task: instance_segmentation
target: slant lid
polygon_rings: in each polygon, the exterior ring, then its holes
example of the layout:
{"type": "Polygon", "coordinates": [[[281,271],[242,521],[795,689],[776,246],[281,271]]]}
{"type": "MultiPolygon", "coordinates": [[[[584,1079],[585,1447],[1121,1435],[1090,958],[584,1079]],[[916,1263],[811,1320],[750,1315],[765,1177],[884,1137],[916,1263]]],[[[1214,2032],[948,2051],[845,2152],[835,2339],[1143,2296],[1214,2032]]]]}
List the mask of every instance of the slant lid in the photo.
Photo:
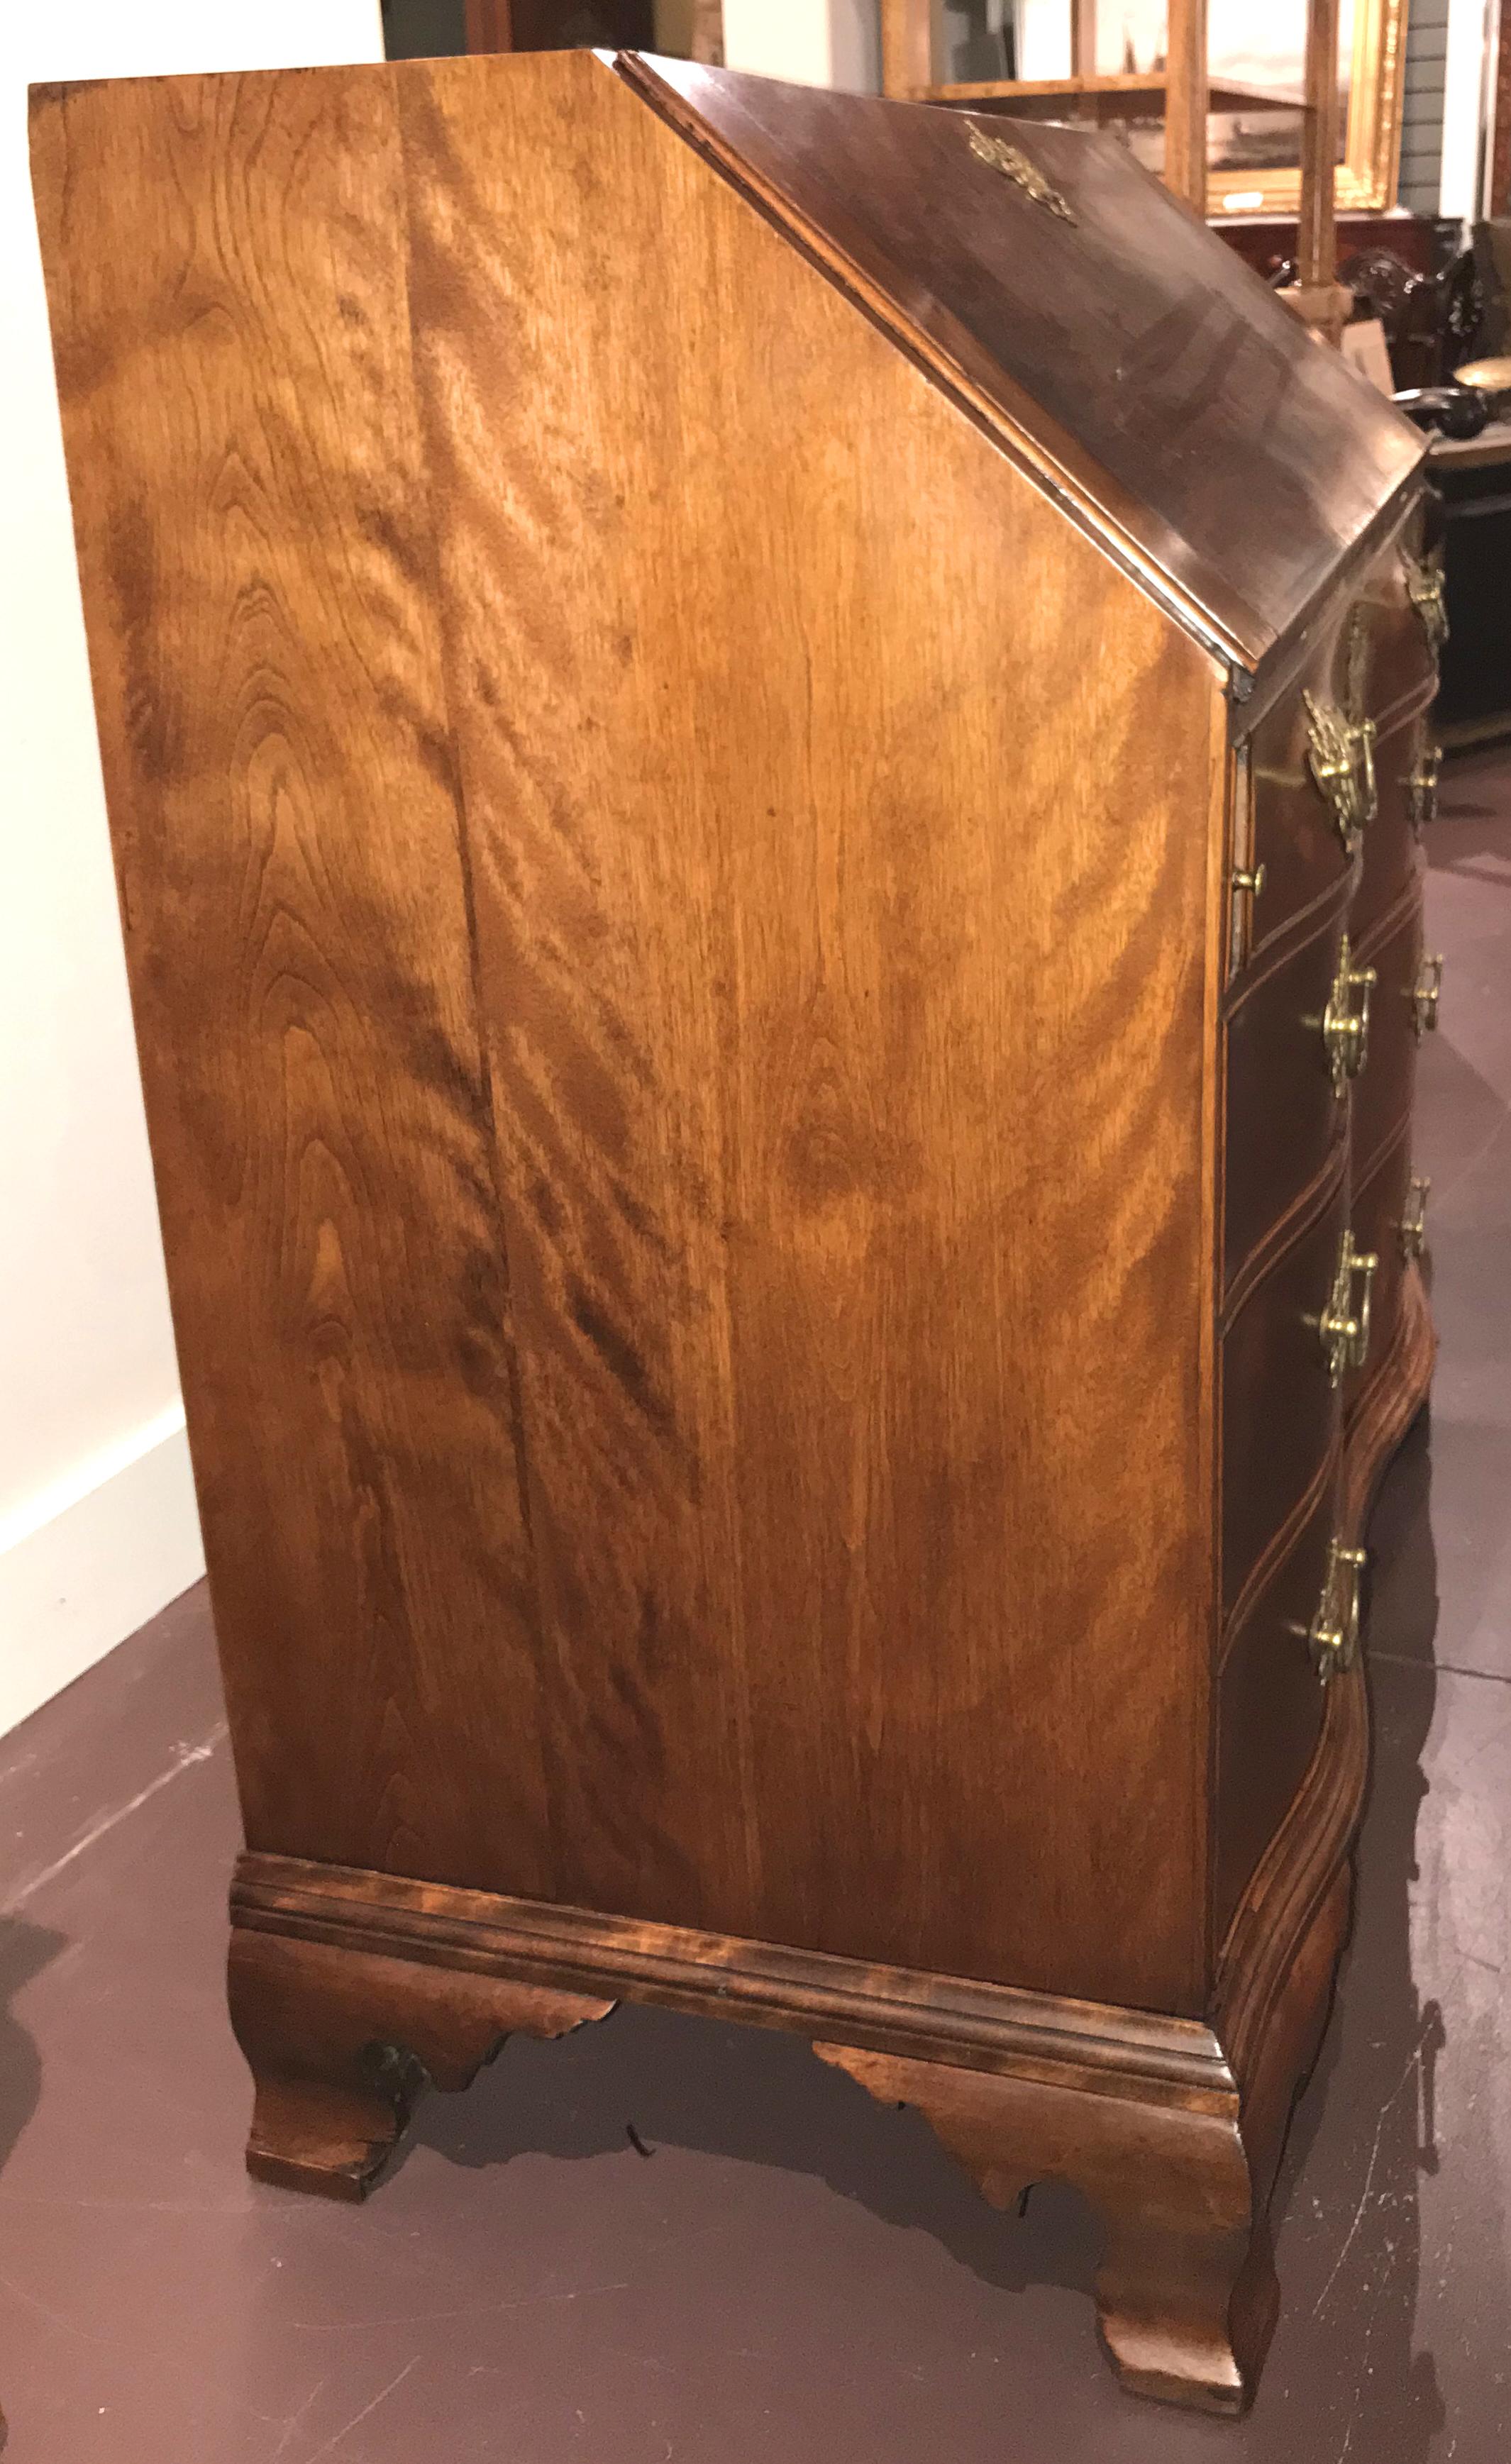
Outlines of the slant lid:
{"type": "Polygon", "coordinates": [[[1380,393],[1310,332],[1219,237],[1191,216],[1111,136],[802,87],[672,60],[618,55],[617,72],[787,225],[996,430],[1003,444],[1116,553],[1186,627],[1249,673],[1305,615],[1343,560],[1421,464],[1425,441],[1380,393]]]}

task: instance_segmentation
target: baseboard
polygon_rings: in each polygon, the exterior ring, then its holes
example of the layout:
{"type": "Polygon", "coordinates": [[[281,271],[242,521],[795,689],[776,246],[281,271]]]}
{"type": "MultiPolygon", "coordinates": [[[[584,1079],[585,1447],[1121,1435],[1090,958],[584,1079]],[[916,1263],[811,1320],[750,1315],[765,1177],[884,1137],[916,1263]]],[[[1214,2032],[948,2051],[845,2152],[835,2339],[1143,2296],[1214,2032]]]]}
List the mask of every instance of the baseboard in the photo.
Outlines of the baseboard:
{"type": "Polygon", "coordinates": [[[205,1569],[182,1407],[177,1405],[90,1458],[0,1523],[0,1734],[8,1732],[197,1580],[205,1569]]]}

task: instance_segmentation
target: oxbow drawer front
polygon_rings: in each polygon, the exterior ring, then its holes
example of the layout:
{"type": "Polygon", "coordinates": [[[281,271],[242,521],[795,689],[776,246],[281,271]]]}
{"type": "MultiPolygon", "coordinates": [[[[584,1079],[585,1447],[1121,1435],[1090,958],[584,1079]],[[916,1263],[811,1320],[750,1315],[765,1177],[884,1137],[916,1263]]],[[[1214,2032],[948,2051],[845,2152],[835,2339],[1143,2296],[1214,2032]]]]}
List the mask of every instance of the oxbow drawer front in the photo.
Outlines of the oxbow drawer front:
{"type": "Polygon", "coordinates": [[[1251,748],[1250,786],[1253,807],[1251,961],[1299,914],[1344,885],[1362,851],[1364,833],[1376,808],[1373,724],[1352,719],[1333,691],[1333,660],[1315,662],[1312,679],[1286,694],[1255,730],[1251,748]]]}
{"type": "Polygon", "coordinates": [[[1423,744],[1421,722],[1410,719],[1377,740],[1374,750],[1375,799],[1365,846],[1362,876],[1353,906],[1352,928],[1357,942],[1367,940],[1380,920],[1421,876],[1420,835],[1416,815],[1421,808],[1423,744]]]}
{"type": "Polygon", "coordinates": [[[1330,1586],[1338,1530],[1339,1458],[1335,1450],[1321,1464],[1301,1530],[1261,1585],[1232,1636],[1218,1675],[1214,1904],[1219,1939],[1261,1854],[1296,1793],[1319,1740],[1325,1705],[1322,1635],[1331,1630],[1330,1586]]]}
{"type": "Polygon", "coordinates": [[[1372,1280],[1370,1337],[1367,1356],[1347,1363],[1344,1385],[1345,1408],[1351,1415],[1375,1377],[1386,1369],[1398,1337],[1405,1268],[1425,1247],[1426,1185],[1412,1172],[1410,1121],[1403,1121],[1395,1137],[1374,1162],[1354,1192],[1352,1214],[1356,1241],[1379,1261],[1372,1280]]]}
{"type": "Polygon", "coordinates": [[[1421,898],[1411,886],[1393,913],[1386,916],[1362,954],[1373,978],[1367,1059],[1354,1085],[1353,1168],[1356,1184],[1362,1181],[1411,1109],[1421,1016],[1436,1014],[1426,1008],[1425,996],[1431,986],[1423,950],[1421,898]]]}
{"type": "Polygon", "coordinates": [[[1370,1274],[1351,1242],[1346,1176],[1342,1172],[1315,1214],[1239,1308],[1222,1340],[1224,1534],[1224,1602],[1231,1611],[1262,1553],[1275,1540],[1336,1444],[1341,1420],[1343,1381],[1352,1361],[1364,1358],[1368,1336],[1370,1274]]]}
{"type": "Polygon", "coordinates": [[[1359,600],[1357,613],[1366,629],[1364,682],[1368,707],[1380,721],[1387,722],[1404,707],[1417,707],[1431,699],[1436,688],[1437,653],[1446,621],[1439,570],[1405,546],[1377,563],[1359,600]]]}
{"type": "Polygon", "coordinates": [[[1224,1246],[1226,1287],[1231,1291],[1267,1240],[1282,1233],[1286,1217],[1323,1172],[1348,1123],[1348,1090],[1368,1055],[1372,970],[1355,963],[1347,933],[1336,909],[1310,937],[1240,980],[1226,1028],[1227,1076],[1224,1246]]]}

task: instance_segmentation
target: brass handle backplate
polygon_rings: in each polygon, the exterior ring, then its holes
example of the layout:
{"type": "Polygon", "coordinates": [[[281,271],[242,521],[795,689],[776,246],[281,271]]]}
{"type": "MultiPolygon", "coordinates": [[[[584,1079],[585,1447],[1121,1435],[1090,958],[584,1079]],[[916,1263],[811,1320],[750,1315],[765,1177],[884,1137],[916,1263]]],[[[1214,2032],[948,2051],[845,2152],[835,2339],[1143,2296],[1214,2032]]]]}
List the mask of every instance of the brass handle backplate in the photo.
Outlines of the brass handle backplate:
{"type": "Polygon", "coordinates": [[[1373,752],[1376,729],[1373,719],[1350,720],[1335,703],[1302,693],[1308,722],[1308,761],[1313,780],[1328,807],[1347,855],[1351,858],[1358,850],[1364,830],[1374,820],[1378,804],[1373,752]]]}
{"type": "Polygon", "coordinates": [[[1435,743],[1424,739],[1416,762],[1405,781],[1409,812],[1412,826],[1418,836],[1436,817],[1436,803],[1443,749],[1435,743]]]}
{"type": "Polygon", "coordinates": [[[1418,1038],[1437,1028],[1444,962],[1442,953],[1424,956],[1411,994],[1413,1024],[1418,1038]]]}
{"type": "Polygon", "coordinates": [[[1337,1674],[1350,1669],[1357,1660],[1361,1617],[1360,1586],[1367,1552],[1361,1549],[1345,1549],[1335,1535],[1331,1543],[1328,1568],[1320,1602],[1309,1630],[1308,1639],[1319,1678],[1324,1685],[1337,1674]]]}
{"type": "Polygon", "coordinates": [[[1379,1262],[1377,1254],[1356,1251],[1351,1229],[1344,1230],[1329,1300],[1318,1322],[1332,1386],[1340,1387],[1346,1370],[1364,1368],[1369,1345],[1372,1283],[1379,1262]]]}
{"type": "Polygon", "coordinates": [[[1335,1092],[1341,1097],[1349,1079],[1357,1075],[1367,1061],[1370,995],[1378,978],[1375,968],[1354,969],[1350,964],[1350,943],[1345,934],[1341,940],[1338,966],[1322,1021],[1322,1032],[1335,1092]]]}
{"type": "Polygon", "coordinates": [[[1413,1176],[1411,1180],[1406,1204],[1399,1227],[1402,1254],[1407,1263],[1420,1259],[1426,1251],[1426,1218],[1431,1180],[1427,1176],[1413,1176]]]}

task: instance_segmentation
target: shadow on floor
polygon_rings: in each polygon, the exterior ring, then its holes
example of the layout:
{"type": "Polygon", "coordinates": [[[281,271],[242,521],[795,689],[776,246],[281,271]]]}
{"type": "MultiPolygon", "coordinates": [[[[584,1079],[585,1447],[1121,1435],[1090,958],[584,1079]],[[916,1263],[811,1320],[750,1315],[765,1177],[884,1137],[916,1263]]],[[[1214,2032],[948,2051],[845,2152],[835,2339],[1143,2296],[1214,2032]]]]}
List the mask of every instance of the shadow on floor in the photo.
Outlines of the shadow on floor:
{"type": "MultiPolygon", "coordinates": [[[[42,2075],[41,2061],[34,2040],[11,2009],[13,1996],[35,1976],[67,1946],[63,1935],[12,1915],[0,1915],[0,2173],[39,2103],[42,2075]]],[[[0,2450],[8,2445],[7,2424],[0,2416],[0,2450]]]]}
{"type": "MultiPolygon", "coordinates": [[[[1431,1469],[1425,1414],[1389,1472],[1371,1524],[1375,1743],[1356,1927],[1340,1984],[1346,2027],[1330,2027],[1317,2072],[1300,2104],[1273,2206],[1274,2222],[1282,2229],[1302,2174],[1339,2173],[1359,2200],[1353,2225],[1316,2288],[1291,2275],[1288,2288],[1306,2308],[1333,2315],[1332,2367],[1359,2389],[1350,2449],[1361,2457],[1389,2452],[1393,2464],[1423,2464],[1444,2418],[1432,2355],[1411,2355],[1419,2264],[1418,2179],[1435,2168],[1433,2079],[1445,2040],[1441,2011],[1420,2001],[1411,1979],[1409,1900],[1417,1814],[1426,1790],[1419,1758],[1433,1712],[1437,1585],[1430,1512],[1431,1469]],[[1385,2242],[1364,2220],[1389,2216],[1385,2242]]],[[[990,2211],[913,2111],[879,2108],[859,2088],[818,2064],[800,2040],[627,2006],[608,2024],[549,2045],[517,2039],[465,2099],[433,2097],[422,2106],[413,2138],[456,2165],[489,2167],[527,2154],[577,2159],[673,2145],[815,2176],[888,2223],[928,2234],[993,2289],[1016,2293],[1043,2283],[1091,2294],[1102,2235],[1079,2193],[1055,2182],[1037,2187],[1022,2219],[990,2211]]]]}
{"type": "Polygon", "coordinates": [[[0,1913],[0,2169],[4,2166],[35,2109],[41,2087],[41,2061],[33,2039],[11,2011],[12,1997],[67,1947],[64,1935],[13,1915],[0,1913]]]}

